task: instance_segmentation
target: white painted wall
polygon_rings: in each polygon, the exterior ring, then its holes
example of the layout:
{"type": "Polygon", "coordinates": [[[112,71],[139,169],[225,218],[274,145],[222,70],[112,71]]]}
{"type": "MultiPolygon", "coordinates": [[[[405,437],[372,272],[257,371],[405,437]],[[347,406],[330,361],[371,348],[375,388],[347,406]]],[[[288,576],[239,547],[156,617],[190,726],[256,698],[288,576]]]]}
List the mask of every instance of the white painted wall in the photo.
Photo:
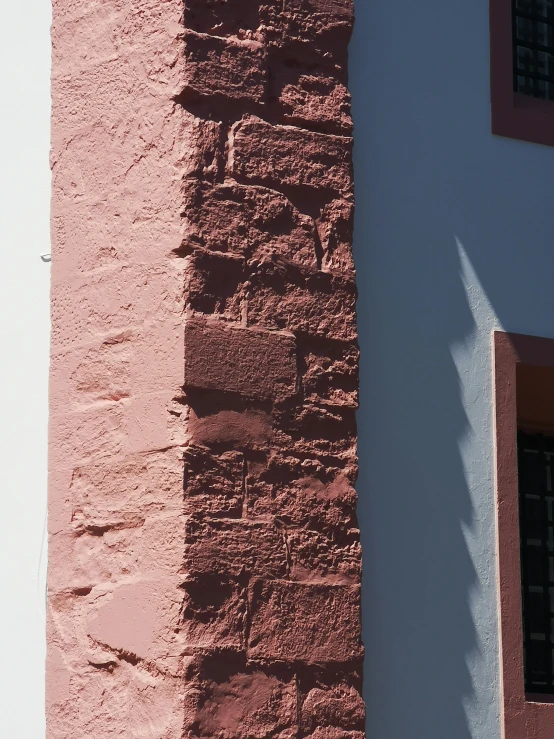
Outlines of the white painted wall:
{"type": "Polygon", "coordinates": [[[0,100],[0,409],[0,639],[0,737],[8,739],[41,739],[44,735],[44,599],[46,551],[41,553],[46,510],[47,398],[49,335],[49,265],[42,262],[39,255],[49,251],[49,203],[50,195],[49,146],[50,0],[2,3],[0,30],[0,68],[3,74],[0,100]]]}
{"type": "Polygon", "coordinates": [[[362,408],[359,414],[361,472],[359,485],[361,526],[364,548],[364,628],[369,739],[500,739],[490,339],[493,328],[554,337],[554,149],[490,135],[488,2],[479,0],[450,3],[441,0],[384,2],[357,0],[357,24],[351,48],[351,78],[354,104],[357,213],[355,244],[360,295],[359,321],[362,356],[362,408]]]}

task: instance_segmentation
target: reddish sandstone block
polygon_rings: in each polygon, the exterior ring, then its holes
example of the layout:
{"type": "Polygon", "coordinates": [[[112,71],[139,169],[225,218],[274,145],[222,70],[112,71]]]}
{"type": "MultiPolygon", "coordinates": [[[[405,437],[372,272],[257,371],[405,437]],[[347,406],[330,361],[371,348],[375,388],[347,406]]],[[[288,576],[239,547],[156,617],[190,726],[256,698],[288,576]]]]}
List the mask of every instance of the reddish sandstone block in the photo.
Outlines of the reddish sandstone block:
{"type": "Polygon", "coordinates": [[[268,188],[253,186],[245,186],[229,182],[210,188],[200,186],[188,189],[186,194],[184,247],[189,248],[199,245],[213,251],[230,252],[250,259],[275,254],[282,258],[312,267],[316,267],[316,256],[315,227],[312,219],[300,213],[285,196],[268,188]]]}
{"type": "Polygon", "coordinates": [[[332,344],[328,342],[324,344],[306,341],[301,348],[301,353],[303,365],[302,380],[302,387],[305,399],[310,402],[322,403],[354,408],[358,407],[358,376],[359,350],[355,344],[332,344]]]}
{"type": "Polygon", "coordinates": [[[293,125],[315,127],[319,130],[351,134],[352,120],[350,112],[350,95],[346,86],[329,76],[323,76],[299,73],[295,70],[284,67],[276,76],[274,82],[275,89],[274,94],[279,101],[282,112],[284,122],[293,125]]]}
{"type": "Polygon", "coordinates": [[[330,528],[354,526],[357,497],[353,485],[355,474],[355,469],[343,469],[337,466],[336,461],[325,457],[315,458],[300,458],[289,455],[273,453],[269,457],[248,461],[246,482],[249,514],[255,517],[278,516],[280,520],[288,524],[299,525],[309,525],[311,529],[326,530],[330,528]]]}
{"type": "Polygon", "coordinates": [[[360,659],[363,653],[360,641],[360,590],[358,586],[342,586],[323,584],[312,585],[280,581],[255,580],[251,585],[249,593],[251,621],[248,655],[249,659],[271,659],[310,663],[345,663],[360,659]]]}
{"type": "Polygon", "coordinates": [[[250,286],[248,297],[248,324],[274,329],[285,329],[296,333],[346,341],[355,341],[357,335],[356,320],[356,285],[353,279],[345,279],[329,273],[301,269],[280,263],[267,261],[251,267],[250,286]]]}
{"type": "Polygon", "coordinates": [[[195,408],[191,410],[187,429],[191,443],[217,448],[226,447],[232,447],[240,449],[250,449],[267,448],[273,434],[272,420],[270,415],[264,410],[253,410],[215,409],[208,410],[195,408]]]}
{"type": "Polygon", "coordinates": [[[192,318],[187,320],[185,328],[185,387],[206,390],[226,391],[257,398],[291,397],[296,391],[296,349],[294,337],[288,335],[236,327],[220,322],[192,318]]]}
{"type": "Polygon", "coordinates": [[[365,733],[362,731],[348,731],[335,727],[319,727],[306,739],[365,739],[365,733]]]}
{"type": "Polygon", "coordinates": [[[237,583],[225,578],[204,576],[200,578],[186,581],[183,586],[185,593],[182,616],[181,637],[185,647],[204,650],[223,649],[242,650],[245,645],[245,630],[246,596],[245,588],[237,583]]]}
{"type": "MultiPolygon", "coordinates": [[[[105,583],[136,580],[146,573],[152,578],[159,578],[162,574],[171,577],[176,573],[182,560],[183,540],[183,524],[177,512],[170,515],[145,517],[139,510],[134,520],[113,524],[101,521],[84,523],[77,518],[73,523],[71,534],[56,536],[57,542],[51,541],[52,555],[59,556],[65,551],[63,568],[49,578],[49,588],[52,593],[62,589],[73,589],[76,595],[81,595],[80,591],[96,587],[103,588],[105,583]]],[[[176,581],[175,592],[180,602],[181,598],[176,581]]],[[[97,600],[98,594],[96,590],[93,599],[97,600]]]]}
{"type": "Polygon", "coordinates": [[[274,126],[255,117],[250,117],[235,124],[231,130],[230,145],[229,174],[237,179],[255,184],[259,184],[279,190],[285,185],[290,187],[301,186],[347,193],[352,189],[352,138],[315,133],[290,126],[274,126]]]}
{"type": "Polygon", "coordinates": [[[261,670],[252,670],[240,665],[235,665],[228,659],[226,665],[220,658],[216,663],[201,667],[199,679],[187,680],[187,695],[185,701],[185,727],[191,732],[186,736],[225,739],[265,739],[270,736],[279,739],[293,739],[298,735],[297,716],[297,689],[294,679],[281,678],[261,670]]]}
{"type": "Polygon", "coordinates": [[[183,178],[195,178],[212,182],[219,174],[222,168],[224,147],[222,127],[219,122],[200,119],[179,106],[176,107],[182,113],[182,123],[180,132],[180,154],[181,174],[183,178]]]}
{"type": "Polygon", "coordinates": [[[318,532],[311,530],[287,530],[287,539],[291,563],[291,578],[298,580],[306,580],[314,575],[336,577],[337,582],[357,582],[361,577],[361,556],[360,533],[357,528],[347,528],[342,526],[335,531],[318,532]]]}
{"type": "Polygon", "coordinates": [[[214,455],[204,448],[200,447],[189,447],[184,450],[184,478],[183,482],[184,494],[184,512],[190,514],[202,511],[213,514],[224,514],[228,516],[241,516],[243,501],[243,455],[236,452],[227,452],[220,455],[214,455]]]}
{"type": "Polygon", "coordinates": [[[185,569],[192,574],[224,574],[229,576],[238,577],[244,572],[260,576],[279,577],[284,575],[287,567],[286,550],[282,536],[272,524],[259,522],[233,521],[217,519],[208,520],[192,518],[187,521],[185,539],[186,548],[185,557],[185,569]]]}
{"type": "Polygon", "coordinates": [[[287,450],[294,455],[334,455],[350,465],[356,458],[356,445],[357,437],[355,413],[354,409],[338,407],[321,407],[314,404],[288,410],[274,409],[272,444],[276,447],[287,450]]]}
{"type": "Polygon", "coordinates": [[[354,0],[285,0],[284,5],[284,9],[289,12],[298,12],[308,16],[315,13],[322,13],[333,19],[337,22],[340,20],[345,20],[352,23],[354,19],[354,0]]]}
{"type": "Polygon", "coordinates": [[[323,270],[341,274],[354,274],[354,265],[352,249],[354,218],[354,208],[352,200],[336,199],[325,205],[322,209],[317,222],[317,226],[321,245],[323,251],[322,266],[323,270]]]}
{"type": "Polygon", "coordinates": [[[206,96],[221,96],[238,100],[249,100],[260,103],[265,100],[267,88],[267,56],[265,48],[261,43],[255,41],[234,39],[226,39],[188,31],[185,36],[185,91],[189,97],[193,95],[206,96]]]}
{"type": "Polygon", "coordinates": [[[285,60],[292,60],[303,65],[316,65],[320,71],[326,70],[331,74],[336,73],[338,67],[344,75],[347,67],[347,48],[352,30],[354,4],[352,0],[285,0],[281,8],[277,9],[270,7],[260,12],[266,26],[266,32],[271,54],[285,60]]]}
{"type": "Polygon", "coordinates": [[[242,286],[245,279],[245,263],[243,258],[211,252],[201,249],[196,249],[187,260],[185,295],[186,306],[197,312],[208,314],[217,314],[228,320],[237,322],[241,321],[245,296],[242,286]]]}
{"type": "Polygon", "coordinates": [[[363,730],[365,721],[365,708],[363,700],[360,694],[354,687],[344,684],[340,684],[329,688],[317,687],[309,691],[302,704],[301,711],[301,723],[303,731],[308,734],[319,728],[330,726],[339,727],[344,730],[363,730]]]}

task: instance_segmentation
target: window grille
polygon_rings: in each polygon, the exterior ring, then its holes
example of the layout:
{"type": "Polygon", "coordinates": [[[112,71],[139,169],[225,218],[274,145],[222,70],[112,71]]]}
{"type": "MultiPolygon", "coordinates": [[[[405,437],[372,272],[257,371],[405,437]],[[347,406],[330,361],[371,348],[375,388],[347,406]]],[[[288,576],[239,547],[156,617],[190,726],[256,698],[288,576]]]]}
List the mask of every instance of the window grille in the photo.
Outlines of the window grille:
{"type": "Polygon", "coordinates": [[[554,694],[554,496],[553,479],[554,457],[554,439],[540,434],[529,434],[518,432],[518,462],[522,591],[524,648],[524,667],[525,689],[527,693],[554,694]]]}
{"type": "Polygon", "coordinates": [[[514,90],[525,95],[547,100],[554,100],[554,0],[512,0],[512,34],[514,73],[514,90]]]}

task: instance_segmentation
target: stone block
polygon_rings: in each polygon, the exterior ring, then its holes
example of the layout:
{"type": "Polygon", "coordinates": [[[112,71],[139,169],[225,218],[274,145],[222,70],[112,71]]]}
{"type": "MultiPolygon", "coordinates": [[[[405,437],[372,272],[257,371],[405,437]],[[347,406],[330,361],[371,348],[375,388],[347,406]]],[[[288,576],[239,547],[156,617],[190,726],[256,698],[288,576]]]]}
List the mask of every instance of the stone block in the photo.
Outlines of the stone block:
{"type": "Polygon", "coordinates": [[[291,126],[274,126],[258,118],[250,117],[238,122],[232,128],[230,138],[229,174],[239,180],[249,183],[263,185],[280,191],[284,186],[309,188],[337,193],[349,193],[352,189],[352,138],[315,133],[291,126]]]}
{"type": "Polygon", "coordinates": [[[281,8],[277,9],[273,7],[262,8],[260,13],[265,25],[270,54],[282,60],[292,60],[298,64],[316,66],[318,70],[336,74],[338,68],[345,75],[347,67],[347,49],[352,30],[354,5],[353,0],[285,0],[281,8]]]}
{"type": "Polygon", "coordinates": [[[227,320],[241,322],[245,297],[243,284],[245,279],[245,265],[244,260],[233,255],[222,254],[201,249],[196,249],[187,259],[185,298],[186,306],[194,311],[209,315],[216,314],[227,320]]]}
{"type": "Polygon", "coordinates": [[[249,591],[251,622],[248,655],[249,659],[269,659],[316,664],[345,663],[360,660],[363,654],[360,638],[360,590],[358,586],[349,586],[321,584],[305,584],[281,581],[254,580],[249,591]]]}
{"type": "Polygon", "coordinates": [[[215,659],[207,665],[202,665],[198,679],[187,679],[185,705],[185,728],[190,732],[187,736],[214,739],[266,739],[271,736],[277,739],[294,739],[298,736],[297,713],[297,689],[294,679],[275,675],[260,669],[250,669],[227,658],[225,662],[215,659]]]}
{"type": "Polygon", "coordinates": [[[305,341],[300,348],[300,353],[302,360],[302,388],[305,400],[309,402],[335,405],[344,407],[357,408],[358,404],[358,376],[359,350],[355,344],[332,344],[328,342],[322,343],[305,341]]]}
{"type": "Polygon", "coordinates": [[[217,178],[222,170],[224,145],[222,126],[220,122],[200,119],[179,106],[177,106],[182,112],[182,123],[180,133],[180,153],[179,161],[182,178],[191,178],[212,182],[217,178]]]}
{"type": "Polygon", "coordinates": [[[194,407],[191,411],[187,429],[189,437],[191,443],[205,445],[211,448],[225,448],[252,449],[267,448],[273,434],[272,418],[266,410],[250,409],[237,410],[223,408],[219,409],[214,407],[210,409],[194,407]]]}
{"type": "Polygon", "coordinates": [[[358,582],[361,577],[361,556],[360,533],[357,528],[347,528],[347,522],[338,525],[336,531],[319,532],[311,530],[287,530],[287,540],[291,564],[291,577],[296,580],[308,580],[314,576],[327,577],[330,581],[343,582],[358,582]]]}
{"type": "Polygon", "coordinates": [[[267,261],[251,267],[250,284],[248,295],[248,323],[270,329],[283,329],[299,334],[351,342],[356,340],[357,333],[356,322],[356,285],[353,279],[345,279],[329,273],[300,269],[281,263],[267,261]]]}
{"type": "Polygon", "coordinates": [[[253,398],[279,398],[295,395],[297,375],[295,338],[289,335],[233,326],[221,322],[205,320],[200,318],[189,318],[185,326],[185,387],[236,393],[253,398]]]}
{"type": "Polygon", "coordinates": [[[286,550],[283,537],[272,524],[263,522],[232,521],[219,519],[205,520],[191,517],[186,525],[185,542],[186,546],[185,557],[185,569],[193,575],[204,574],[217,574],[238,577],[244,573],[261,576],[278,577],[285,575],[287,567],[286,550]]]}
{"type": "Polygon", "coordinates": [[[220,96],[236,100],[248,100],[258,104],[264,102],[267,94],[267,56],[265,48],[260,42],[250,40],[228,39],[187,31],[185,35],[185,84],[184,91],[189,99],[193,96],[209,97],[220,96]]]}
{"type": "Polygon", "coordinates": [[[365,708],[363,700],[359,692],[352,686],[345,684],[341,684],[331,687],[316,687],[309,691],[302,702],[301,711],[301,724],[303,731],[307,734],[327,726],[339,727],[344,730],[363,730],[365,721],[365,708]]]}
{"type": "Polygon", "coordinates": [[[342,464],[352,464],[356,457],[356,446],[357,438],[355,410],[350,408],[336,407],[324,407],[308,404],[301,407],[295,407],[291,409],[275,409],[273,421],[272,446],[296,455],[332,455],[342,460],[342,464]]]}
{"type": "Polygon", "coordinates": [[[301,458],[285,454],[273,453],[268,456],[248,460],[246,483],[248,494],[248,515],[262,517],[275,516],[288,525],[309,525],[310,529],[325,530],[339,528],[351,528],[355,526],[356,494],[353,484],[355,477],[355,469],[343,469],[331,458],[301,458]]]}
{"type": "Polygon", "coordinates": [[[226,649],[241,650],[245,645],[246,592],[243,586],[229,579],[218,577],[203,576],[196,579],[187,580],[183,585],[185,593],[182,616],[181,635],[184,647],[202,650],[226,649]]]}
{"type": "Polygon", "coordinates": [[[348,731],[335,727],[319,727],[305,739],[365,739],[365,733],[362,731],[348,731]]]}
{"type": "Polygon", "coordinates": [[[184,477],[183,481],[184,495],[184,513],[191,514],[201,512],[230,516],[241,516],[243,501],[243,455],[236,452],[227,452],[217,456],[203,447],[187,447],[184,451],[184,477]]]}
{"type": "MultiPolygon", "coordinates": [[[[147,516],[139,510],[130,518],[111,521],[104,519],[83,519],[78,510],[67,533],[61,532],[50,538],[49,549],[53,557],[63,556],[63,565],[49,574],[49,592],[54,593],[62,590],[74,592],[77,596],[94,588],[93,600],[101,598],[96,588],[101,591],[105,583],[116,583],[122,581],[136,581],[146,572],[150,578],[174,577],[182,562],[184,523],[179,511],[147,516]]],[[[180,598],[176,582],[174,591],[180,598]]]]}
{"type": "Polygon", "coordinates": [[[316,267],[316,233],[314,223],[311,218],[300,213],[286,197],[276,191],[263,187],[239,185],[230,181],[211,188],[200,186],[186,190],[184,247],[190,249],[197,245],[213,251],[228,252],[242,256],[248,259],[274,255],[310,267],[316,267]]]}
{"type": "Polygon", "coordinates": [[[322,268],[326,271],[351,277],[354,273],[354,263],[352,250],[354,219],[354,206],[352,200],[346,199],[335,199],[325,205],[321,210],[317,223],[318,232],[323,253],[322,260],[322,268]]]}
{"type": "Polygon", "coordinates": [[[138,327],[149,321],[155,321],[160,325],[165,321],[169,322],[179,314],[177,306],[182,299],[184,277],[183,273],[166,262],[152,264],[119,265],[58,281],[53,280],[51,309],[52,315],[52,341],[54,352],[87,343],[89,345],[138,327]]]}
{"type": "Polygon", "coordinates": [[[130,455],[120,459],[107,459],[72,468],[69,490],[63,492],[71,502],[73,527],[86,531],[134,526],[146,516],[170,512],[176,516],[180,515],[182,504],[182,460],[178,450],[170,449],[165,451],[130,455]]]}
{"type": "Polygon", "coordinates": [[[157,581],[137,581],[120,584],[110,593],[99,599],[99,607],[88,610],[88,634],[91,639],[116,653],[122,653],[134,658],[143,659],[153,663],[173,674],[178,674],[180,658],[177,638],[172,627],[178,618],[180,604],[174,582],[170,579],[157,581]]]}
{"type": "Polygon", "coordinates": [[[329,76],[323,76],[299,72],[284,66],[282,70],[274,74],[273,95],[279,102],[283,122],[291,125],[315,128],[320,131],[350,135],[352,131],[352,120],[350,110],[350,95],[345,85],[329,76]]]}

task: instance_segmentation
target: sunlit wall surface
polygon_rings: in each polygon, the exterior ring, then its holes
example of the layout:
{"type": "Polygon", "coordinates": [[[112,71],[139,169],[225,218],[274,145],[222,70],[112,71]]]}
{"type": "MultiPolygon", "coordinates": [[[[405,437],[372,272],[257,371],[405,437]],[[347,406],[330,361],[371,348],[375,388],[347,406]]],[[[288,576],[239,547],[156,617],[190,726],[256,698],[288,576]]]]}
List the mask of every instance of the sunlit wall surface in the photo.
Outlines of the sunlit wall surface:
{"type": "Polygon", "coordinates": [[[0,665],[0,737],[19,739],[41,739],[44,735],[44,600],[46,553],[43,542],[46,508],[47,400],[49,322],[49,263],[41,261],[40,254],[49,253],[49,208],[50,188],[49,155],[50,69],[50,4],[48,0],[30,0],[23,2],[3,3],[0,27],[0,68],[2,72],[2,93],[0,97],[0,375],[0,519],[3,525],[0,540],[0,631],[2,638],[0,665]]]}

